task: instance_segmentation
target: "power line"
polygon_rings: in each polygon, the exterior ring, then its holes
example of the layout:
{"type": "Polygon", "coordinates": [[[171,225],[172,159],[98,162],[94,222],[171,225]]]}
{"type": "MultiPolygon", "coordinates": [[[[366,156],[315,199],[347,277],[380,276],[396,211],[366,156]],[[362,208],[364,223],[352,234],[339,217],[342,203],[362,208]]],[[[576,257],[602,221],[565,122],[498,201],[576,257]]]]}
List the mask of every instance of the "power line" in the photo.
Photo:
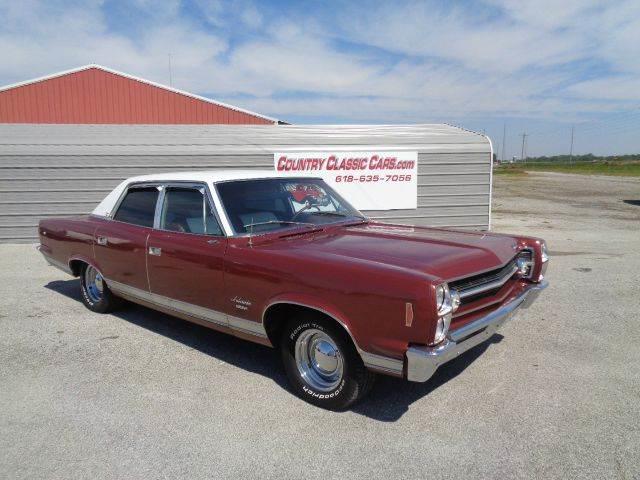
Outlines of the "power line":
{"type": "Polygon", "coordinates": [[[522,138],[521,159],[521,161],[525,161],[525,153],[526,137],[529,135],[525,132],[524,132],[521,134],[522,138]]]}
{"type": "Polygon", "coordinates": [[[501,160],[503,163],[505,160],[505,153],[506,133],[506,122],[504,122],[503,125],[502,147],[502,151],[501,160]]]}
{"type": "MultiPolygon", "coordinates": [[[[587,131],[596,130],[600,131],[603,128],[609,128],[622,125],[626,126],[631,122],[637,121],[634,117],[640,113],[640,108],[636,106],[636,108],[615,114],[613,118],[605,120],[592,120],[584,122],[577,122],[582,134],[587,131]],[[633,118],[628,118],[630,116],[633,118]]],[[[542,135],[546,136],[555,135],[564,135],[564,131],[561,129],[555,129],[549,131],[551,127],[542,127],[529,132],[532,135],[542,135]]]]}
{"type": "Polygon", "coordinates": [[[572,124],[571,131],[571,140],[569,158],[569,162],[571,165],[572,161],[573,155],[574,135],[574,127],[572,124]]]}
{"type": "MultiPolygon", "coordinates": [[[[570,133],[570,157],[576,149],[576,133],[580,134],[581,138],[588,138],[590,139],[624,135],[631,132],[640,134],[640,108],[633,109],[620,113],[613,118],[600,120],[593,120],[572,125],[570,133]],[[579,132],[575,131],[578,127],[579,132]]],[[[561,142],[567,131],[563,128],[558,128],[548,127],[546,130],[541,128],[530,131],[526,136],[536,139],[544,145],[548,145],[551,139],[561,142]]],[[[525,152],[527,151],[529,137],[525,141],[525,152]]]]}

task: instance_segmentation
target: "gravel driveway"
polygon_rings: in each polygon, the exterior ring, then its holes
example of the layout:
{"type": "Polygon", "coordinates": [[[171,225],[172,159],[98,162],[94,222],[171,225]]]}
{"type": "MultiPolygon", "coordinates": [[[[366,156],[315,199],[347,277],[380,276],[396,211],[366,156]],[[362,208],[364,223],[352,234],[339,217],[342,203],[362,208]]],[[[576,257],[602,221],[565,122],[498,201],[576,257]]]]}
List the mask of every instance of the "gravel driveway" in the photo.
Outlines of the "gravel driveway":
{"type": "Polygon", "coordinates": [[[493,230],[536,235],[547,238],[552,259],[547,275],[551,283],[538,302],[492,339],[442,368],[430,382],[418,385],[382,376],[367,401],[344,413],[331,413],[308,405],[290,394],[275,352],[135,305],[110,316],[91,313],[80,304],[77,281],[48,266],[31,245],[0,245],[0,478],[241,478],[347,479],[405,478],[640,478],[640,204],[640,180],[538,173],[524,176],[495,176],[493,230]]]}

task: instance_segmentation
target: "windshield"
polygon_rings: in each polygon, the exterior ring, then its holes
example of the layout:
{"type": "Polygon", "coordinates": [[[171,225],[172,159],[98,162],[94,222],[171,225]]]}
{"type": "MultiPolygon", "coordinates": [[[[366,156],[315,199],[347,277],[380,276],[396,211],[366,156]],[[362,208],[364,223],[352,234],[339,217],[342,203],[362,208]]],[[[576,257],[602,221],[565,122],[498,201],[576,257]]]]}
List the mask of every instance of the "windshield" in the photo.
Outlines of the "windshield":
{"type": "Polygon", "coordinates": [[[216,186],[226,213],[236,234],[266,232],[298,226],[314,226],[341,221],[365,219],[363,215],[350,205],[320,179],[269,179],[234,181],[221,183],[216,186]]]}

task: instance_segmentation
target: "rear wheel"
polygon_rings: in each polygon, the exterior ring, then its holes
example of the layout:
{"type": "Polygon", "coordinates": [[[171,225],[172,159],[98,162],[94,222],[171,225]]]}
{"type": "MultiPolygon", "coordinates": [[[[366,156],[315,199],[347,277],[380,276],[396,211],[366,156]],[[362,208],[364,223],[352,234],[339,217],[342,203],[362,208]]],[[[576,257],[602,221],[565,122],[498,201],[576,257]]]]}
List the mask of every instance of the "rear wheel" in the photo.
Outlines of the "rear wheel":
{"type": "Polygon", "coordinates": [[[81,297],[85,306],[91,310],[98,313],[107,313],[118,307],[120,303],[118,298],[114,296],[108,287],[101,273],[94,267],[84,263],[80,272],[81,297]]]}
{"type": "Polygon", "coordinates": [[[372,387],[375,375],[366,369],[351,340],[338,325],[322,316],[310,313],[291,320],[284,329],[281,341],[281,353],[286,373],[295,393],[308,402],[330,410],[344,410],[365,396],[372,387]]]}

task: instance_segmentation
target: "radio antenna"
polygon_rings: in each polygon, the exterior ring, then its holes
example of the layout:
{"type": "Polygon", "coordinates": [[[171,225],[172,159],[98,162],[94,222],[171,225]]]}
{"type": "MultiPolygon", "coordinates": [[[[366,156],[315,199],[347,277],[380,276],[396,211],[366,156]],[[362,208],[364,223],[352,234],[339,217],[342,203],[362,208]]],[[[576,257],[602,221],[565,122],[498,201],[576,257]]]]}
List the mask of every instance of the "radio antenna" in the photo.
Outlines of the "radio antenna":
{"type": "Polygon", "coordinates": [[[251,222],[249,226],[249,240],[248,244],[251,249],[253,245],[252,241],[253,231],[253,223],[254,225],[253,217],[251,217],[251,222]]]}

